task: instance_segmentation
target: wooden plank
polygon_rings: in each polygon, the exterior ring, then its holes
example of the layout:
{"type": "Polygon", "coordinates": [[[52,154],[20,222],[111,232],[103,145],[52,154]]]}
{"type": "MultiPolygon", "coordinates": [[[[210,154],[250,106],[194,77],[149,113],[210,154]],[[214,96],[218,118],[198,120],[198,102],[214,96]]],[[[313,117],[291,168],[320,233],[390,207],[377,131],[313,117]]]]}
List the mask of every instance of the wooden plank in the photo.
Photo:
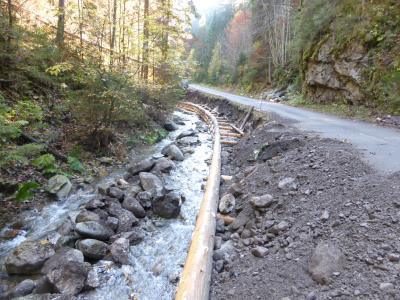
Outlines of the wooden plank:
{"type": "Polygon", "coordinates": [[[239,143],[236,141],[227,140],[223,140],[222,139],[221,144],[230,145],[235,145],[239,143]]]}
{"type": "Polygon", "coordinates": [[[177,300],[204,300],[209,299],[211,275],[212,271],[212,259],[216,226],[216,219],[219,197],[219,191],[221,175],[221,152],[220,135],[217,120],[208,112],[201,108],[198,108],[207,116],[208,122],[214,129],[214,143],[213,148],[212,161],[205,191],[192,237],[192,241],[190,247],[184,268],[179,284],[175,298],[177,300]]]}
{"type": "Polygon", "coordinates": [[[246,116],[240,126],[239,129],[242,130],[244,129],[244,127],[246,124],[252,113],[254,109],[254,107],[251,107],[249,111],[246,115],[246,116]]]}

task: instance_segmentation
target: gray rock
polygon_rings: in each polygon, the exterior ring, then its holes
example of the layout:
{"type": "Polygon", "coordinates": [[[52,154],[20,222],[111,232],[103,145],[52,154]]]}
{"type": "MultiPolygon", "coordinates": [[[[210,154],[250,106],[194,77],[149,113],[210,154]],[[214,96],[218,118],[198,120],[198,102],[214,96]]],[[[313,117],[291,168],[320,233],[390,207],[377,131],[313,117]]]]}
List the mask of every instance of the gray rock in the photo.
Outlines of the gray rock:
{"type": "Polygon", "coordinates": [[[146,172],[150,171],[153,167],[155,163],[155,161],[151,159],[146,159],[137,163],[130,164],[128,167],[128,172],[132,175],[137,175],[142,172],[146,172]]]}
{"type": "Polygon", "coordinates": [[[224,267],[224,260],[219,260],[215,262],[215,270],[219,273],[221,273],[223,271],[224,267]]]}
{"type": "Polygon", "coordinates": [[[139,202],[138,200],[132,197],[127,197],[123,202],[122,206],[126,209],[133,213],[137,218],[144,218],[146,215],[146,213],[143,207],[139,202]]]}
{"type": "Polygon", "coordinates": [[[394,289],[394,285],[392,283],[388,282],[383,282],[385,283],[381,283],[379,286],[379,289],[383,291],[392,291],[394,289]]]}
{"type": "Polygon", "coordinates": [[[109,189],[112,185],[111,181],[106,183],[101,183],[97,185],[98,192],[102,195],[107,195],[109,189]]]}
{"type": "Polygon", "coordinates": [[[222,242],[222,237],[218,236],[217,235],[214,239],[214,250],[217,250],[221,248],[222,242]]]}
{"type": "Polygon", "coordinates": [[[176,142],[180,145],[187,146],[191,145],[195,145],[199,143],[199,141],[198,137],[190,136],[188,136],[186,137],[181,138],[176,142]]]}
{"type": "Polygon", "coordinates": [[[190,136],[194,136],[196,135],[196,131],[192,130],[194,129],[190,129],[185,131],[184,131],[179,134],[176,139],[179,139],[190,136]]]}
{"type": "Polygon", "coordinates": [[[113,260],[117,263],[122,264],[128,264],[129,262],[129,246],[130,244],[128,239],[121,237],[114,241],[110,248],[111,255],[113,260]]]}
{"type": "Polygon", "coordinates": [[[95,221],[88,221],[86,222],[78,223],[75,229],[77,233],[84,237],[86,237],[101,240],[106,240],[110,238],[114,233],[111,229],[95,221]]]}
{"type": "Polygon", "coordinates": [[[399,262],[400,260],[400,255],[398,254],[392,253],[388,255],[388,257],[389,261],[394,262],[399,262]]]}
{"type": "Polygon", "coordinates": [[[119,222],[118,218],[114,217],[107,217],[106,221],[106,225],[112,229],[112,230],[116,231],[118,228],[119,222]]]}
{"type": "Polygon", "coordinates": [[[157,190],[162,190],[163,188],[163,184],[161,180],[155,175],[151,173],[141,172],[139,175],[141,184],[143,189],[146,191],[157,190]]]}
{"type": "Polygon", "coordinates": [[[178,129],[178,126],[171,120],[167,120],[163,125],[164,129],[168,131],[174,131],[178,129]]]}
{"type": "Polygon", "coordinates": [[[58,252],[45,262],[45,263],[41,271],[42,274],[46,274],[57,267],[58,266],[60,262],[66,263],[66,264],[73,261],[80,262],[84,263],[84,256],[82,252],[76,249],[70,248],[63,248],[58,251],[58,252]]]}
{"type": "Polygon", "coordinates": [[[224,214],[228,214],[228,213],[232,212],[235,207],[235,197],[231,194],[226,194],[220,199],[219,206],[219,211],[224,214]]]}
{"type": "Polygon", "coordinates": [[[50,293],[46,293],[44,294],[36,294],[28,295],[23,297],[13,298],[16,300],[76,300],[77,298],[71,295],[66,295],[50,293]]]}
{"type": "Polygon", "coordinates": [[[175,163],[171,160],[165,157],[162,157],[156,161],[154,168],[152,170],[153,173],[168,173],[172,170],[176,168],[176,167],[175,163]]]}
{"type": "Polygon", "coordinates": [[[266,194],[259,197],[252,197],[250,200],[250,202],[255,209],[265,208],[269,207],[278,201],[274,200],[273,196],[269,194],[266,194]]]}
{"type": "Polygon", "coordinates": [[[283,179],[278,183],[278,188],[281,189],[292,190],[296,190],[298,189],[298,185],[297,181],[293,178],[292,177],[288,177],[283,179]]]}
{"type": "Polygon", "coordinates": [[[282,221],[280,222],[269,229],[268,232],[275,234],[279,234],[284,231],[288,229],[290,227],[289,223],[285,221],[282,221]]]}
{"type": "Polygon", "coordinates": [[[9,274],[28,274],[37,273],[44,263],[48,259],[56,253],[49,243],[40,242],[26,241],[21,244],[12,251],[7,257],[5,261],[5,265],[6,269],[9,274]]]}
{"type": "Polygon", "coordinates": [[[228,241],[222,244],[220,249],[214,251],[213,255],[213,259],[214,261],[223,260],[227,262],[230,258],[235,252],[235,248],[232,243],[232,241],[228,241]]]}
{"type": "Polygon", "coordinates": [[[25,296],[32,293],[36,286],[34,281],[30,279],[26,279],[19,283],[11,292],[13,297],[18,297],[25,296]]]}
{"type": "Polygon", "coordinates": [[[324,222],[328,220],[330,216],[329,211],[325,210],[324,210],[323,214],[321,216],[321,220],[324,221],[324,222]]]}
{"type": "Polygon", "coordinates": [[[172,144],[170,144],[163,148],[161,152],[163,155],[171,157],[173,160],[182,161],[184,160],[184,156],[182,152],[176,145],[172,144]]]}
{"type": "Polygon", "coordinates": [[[67,197],[72,189],[72,185],[70,181],[66,176],[62,175],[55,175],[49,179],[46,190],[51,194],[52,194],[56,195],[58,200],[60,200],[67,197]]]}
{"type": "Polygon", "coordinates": [[[143,191],[145,192],[140,192],[137,194],[137,198],[142,206],[147,209],[151,208],[152,207],[151,198],[152,200],[152,195],[151,191],[143,191]]]}
{"type": "Polygon", "coordinates": [[[173,191],[166,194],[164,198],[159,199],[155,199],[152,204],[153,208],[153,212],[157,215],[161,217],[169,219],[171,218],[175,218],[179,216],[182,202],[181,197],[181,195],[177,192],[173,191]]]}
{"type": "Polygon", "coordinates": [[[123,232],[119,234],[115,235],[110,238],[110,241],[113,242],[120,238],[124,238],[129,240],[130,244],[131,245],[135,245],[139,244],[144,240],[145,236],[144,232],[141,230],[136,229],[136,230],[131,231],[127,232],[123,232]]]}
{"type": "Polygon", "coordinates": [[[33,294],[42,294],[51,293],[53,290],[53,288],[47,277],[48,276],[43,276],[41,277],[35,281],[35,288],[32,293],[33,294]]]}
{"type": "Polygon", "coordinates": [[[85,206],[86,209],[90,210],[94,210],[98,208],[102,208],[106,205],[105,204],[101,199],[96,199],[98,198],[94,199],[88,202],[85,206]]]}
{"type": "Polygon", "coordinates": [[[90,259],[94,259],[96,260],[104,258],[106,256],[108,249],[108,245],[105,243],[101,241],[93,239],[84,239],[77,242],[77,248],[81,251],[86,258],[90,259]]]}
{"type": "Polygon", "coordinates": [[[89,211],[83,210],[77,216],[75,220],[75,223],[78,223],[90,221],[100,221],[100,216],[93,212],[89,211]]]}
{"type": "Polygon", "coordinates": [[[119,200],[123,200],[125,196],[125,192],[120,189],[116,187],[111,187],[108,191],[108,196],[113,197],[111,198],[115,198],[119,200]]]}
{"type": "Polygon", "coordinates": [[[319,243],[313,252],[309,265],[309,271],[313,279],[317,282],[321,284],[327,284],[331,282],[331,277],[334,272],[339,272],[342,267],[344,260],[343,254],[339,248],[330,241],[325,241],[319,243]]]}
{"type": "Polygon", "coordinates": [[[218,218],[216,221],[216,232],[220,233],[224,233],[226,231],[225,224],[223,219],[218,218]]]}
{"type": "Polygon", "coordinates": [[[113,203],[107,208],[107,212],[112,216],[118,218],[119,222],[117,230],[117,233],[125,232],[126,231],[130,231],[134,225],[138,224],[138,219],[129,211],[123,208],[122,208],[120,204],[113,203]]]}
{"type": "Polygon", "coordinates": [[[264,247],[258,246],[257,247],[252,249],[251,252],[255,257],[261,258],[266,257],[264,256],[268,253],[268,249],[264,247]]]}

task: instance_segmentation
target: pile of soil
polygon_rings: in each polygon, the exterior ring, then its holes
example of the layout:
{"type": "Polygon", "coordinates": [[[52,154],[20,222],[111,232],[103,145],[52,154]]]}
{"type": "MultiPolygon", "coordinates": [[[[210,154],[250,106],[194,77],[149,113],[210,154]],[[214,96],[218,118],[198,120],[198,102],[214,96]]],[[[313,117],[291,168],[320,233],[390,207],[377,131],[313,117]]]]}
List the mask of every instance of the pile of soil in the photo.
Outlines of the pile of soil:
{"type": "Polygon", "coordinates": [[[233,176],[233,180],[224,182],[221,187],[221,197],[229,193],[235,197],[234,210],[228,215],[233,218],[218,219],[210,299],[400,299],[400,174],[384,175],[378,174],[360,159],[360,154],[349,144],[298,131],[289,125],[270,122],[257,128],[232,147],[223,147],[223,174],[233,176]],[[254,204],[258,195],[267,202],[254,204]]]}

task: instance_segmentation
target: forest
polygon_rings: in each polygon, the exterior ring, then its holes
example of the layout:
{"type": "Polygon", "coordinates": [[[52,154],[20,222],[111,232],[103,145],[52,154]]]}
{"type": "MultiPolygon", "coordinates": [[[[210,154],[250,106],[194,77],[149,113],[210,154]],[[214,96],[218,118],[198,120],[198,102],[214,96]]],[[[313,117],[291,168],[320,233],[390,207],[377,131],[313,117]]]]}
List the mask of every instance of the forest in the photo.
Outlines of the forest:
{"type": "Polygon", "coordinates": [[[128,150],[134,145],[155,143],[167,134],[161,125],[170,110],[183,94],[180,82],[188,68],[182,64],[191,17],[195,11],[192,2],[185,2],[181,5],[172,0],[152,1],[148,0],[64,1],[1,1],[0,12],[0,178],[1,190],[8,195],[17,189],[16,199],[24,200],[32,196],[29,191],[53,175],[59,174],[87,176],[102,173],[96,167],[87,169],[85,162],[96,165],[94,158],[112,157],[117,160],[124,159],[128,150]]]}
{"type": "Polygon", "coordinates": [[[313,0],[253,0],[255,1],[225,4],[207,15],[207,22],[194,22],[188,60],[192,66],[192,80],[211,85],[237,89],[241,92],[258,96],[262,91],[274,88],[288,90],[297,102],[332,103],[355,106],[395,114],[400,112],[400,68],[399,51],[400,5],[398,1],[388,0],[337,0],[333,1],[313,0]]]}

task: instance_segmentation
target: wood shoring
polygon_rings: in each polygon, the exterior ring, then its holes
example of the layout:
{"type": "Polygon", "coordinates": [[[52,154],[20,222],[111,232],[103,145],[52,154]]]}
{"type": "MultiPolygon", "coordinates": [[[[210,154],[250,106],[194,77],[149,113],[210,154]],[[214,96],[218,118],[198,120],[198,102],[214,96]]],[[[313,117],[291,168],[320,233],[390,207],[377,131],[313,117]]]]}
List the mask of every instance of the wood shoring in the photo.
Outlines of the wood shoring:
{"type": "Polygon", "coordinates": [[[190,108],[188,110],[197,112],[212,128],[214,135],[214,141],[212,158],[206,188],[198,215],[195,229],[192,236],[192,240],[182,275],[180,280],[175,299],[178,300],[205,300],[209,298],[210,283],[212,270],[212,257],[213,253],[217,210],[219,198],[219,192],[221,173],[221,148],[219,127],[216,118],[209,112],[197,105],[185,102],[179,105],[182,109],[190,108]]]}

